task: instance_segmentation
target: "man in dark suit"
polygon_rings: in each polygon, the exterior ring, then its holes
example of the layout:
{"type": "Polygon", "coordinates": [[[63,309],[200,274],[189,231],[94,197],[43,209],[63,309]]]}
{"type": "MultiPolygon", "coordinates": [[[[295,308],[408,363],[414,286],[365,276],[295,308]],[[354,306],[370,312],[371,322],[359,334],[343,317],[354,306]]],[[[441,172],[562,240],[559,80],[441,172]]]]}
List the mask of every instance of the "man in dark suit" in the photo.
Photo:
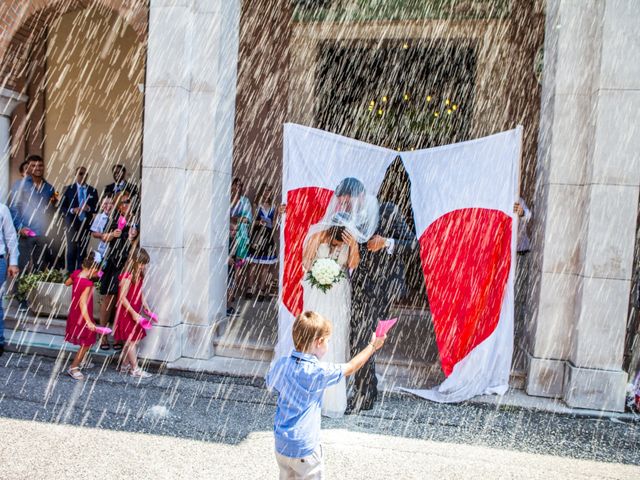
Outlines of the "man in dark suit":
{"type": "MultiPolygon", "coordinates": [[[[404,256],[417,247],[415,235],[405,222],[397,206],[392,203],[383,203],[380,208],[380,216],[379,225],[375,235],[365,244],[360,247],[361,262],[351,275],[352,290],[352,305],[350,343],[352,355],[367,346],[376,327],[378,320],[387,318],[393,302],[403,297],[406,293],[404,256]]],[[[362,410],[371,410],[377,397],[377,380],[375,374],[375,367],[373,356],[355,375],[346,413],[356,413],[362,410]]]]}
{"type": "Polygon", "coordinates": [[[76,170],[76,182],[65,188],[59,207],[61,213],[64,217],[66,225],[67,263],[67,270],[71,272],[81,268],[82,261],[86,255],[91,232],[90,227],[93,215],[97,212],[98,198],[97,190],[86,183],[87,177],[87,169],[79,166],[76,170]]]}
{"type": "Polygon", "coordinates": [[[130,194],[130,198],[137,197],[138,191],[136,185],[126,179],[127,175],[127,171],[125,166],[121,164],[115,164],[112,168],[114,183],[108,184],[105,188],[103,193],[112,195],[115,198],[122,192],[126,190],[130,194]]]}

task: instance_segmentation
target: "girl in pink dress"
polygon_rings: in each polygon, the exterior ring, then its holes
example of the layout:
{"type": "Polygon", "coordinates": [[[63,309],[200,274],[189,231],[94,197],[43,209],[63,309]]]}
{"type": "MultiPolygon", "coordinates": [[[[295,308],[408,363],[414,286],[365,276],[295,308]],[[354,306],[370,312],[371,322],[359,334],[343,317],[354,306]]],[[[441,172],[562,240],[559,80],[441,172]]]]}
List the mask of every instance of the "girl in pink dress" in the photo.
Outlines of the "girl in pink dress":
{"type": "Polygon", "coordinates": [[[66,325],[65,341],[80,346],[67,372],[74,380],[83,380],[84,376],[80,370],[80,365],[86,354],[96,341],[96,326],[93,320],[93,295],[94,285],[91,279],[97,274],[98,266],[94,261],[93,255],[89,254],[82,263],[82,270],[75,270],[65,282],[67,286],[72,285],[72,299],[66,325]]]}
{"type": "Polygon", "coordinates": [[[147,378],[152,375],[138,367],[137,350],[137,344],[146,334],[140,323],[145,318],[139,313],[143,309],[150,311],[142,290],[145,270],[150,260],[148,253],[142,248],[133,251],[123,272],[119,277],[119,290],[114,333],[115,342],[122,342],[124,346],[120,359],[120,370],[124,373],[129,372],[132,377],[147,378]]]}

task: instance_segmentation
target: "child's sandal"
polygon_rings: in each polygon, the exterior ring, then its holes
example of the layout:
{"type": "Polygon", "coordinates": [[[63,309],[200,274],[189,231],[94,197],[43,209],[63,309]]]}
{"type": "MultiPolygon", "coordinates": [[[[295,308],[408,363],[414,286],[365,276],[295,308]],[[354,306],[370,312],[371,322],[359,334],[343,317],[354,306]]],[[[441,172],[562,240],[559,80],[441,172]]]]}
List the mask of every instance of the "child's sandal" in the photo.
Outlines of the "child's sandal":
{"type": "Polygon", "coordinates": [[[137,378],[144,379],[149,378],[153,375],[149,373],[138,367],[130,372],[130,376],[137,378]]]}
{"type": "Polygon", "coordinates": [[[67,373],[68,375],[75,380],[84,380],[84,376],[78,367],[68,368],[67,373]]]}

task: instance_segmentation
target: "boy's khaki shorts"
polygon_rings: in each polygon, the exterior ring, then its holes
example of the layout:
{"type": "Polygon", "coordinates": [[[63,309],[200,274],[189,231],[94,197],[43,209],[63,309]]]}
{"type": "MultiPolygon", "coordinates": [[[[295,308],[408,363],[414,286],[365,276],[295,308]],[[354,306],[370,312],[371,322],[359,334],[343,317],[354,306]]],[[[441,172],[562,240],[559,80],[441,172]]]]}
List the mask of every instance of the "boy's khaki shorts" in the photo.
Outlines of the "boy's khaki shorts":
{"type": "Polygon", "coordinates": [[[295,458],[287,457],[275,452],[277,462],[279,467],[280,473],[279,480],[320,480],[324,479],[324,471],[322,445],[318,445],[312,454],[302,458],[295,458]]]}

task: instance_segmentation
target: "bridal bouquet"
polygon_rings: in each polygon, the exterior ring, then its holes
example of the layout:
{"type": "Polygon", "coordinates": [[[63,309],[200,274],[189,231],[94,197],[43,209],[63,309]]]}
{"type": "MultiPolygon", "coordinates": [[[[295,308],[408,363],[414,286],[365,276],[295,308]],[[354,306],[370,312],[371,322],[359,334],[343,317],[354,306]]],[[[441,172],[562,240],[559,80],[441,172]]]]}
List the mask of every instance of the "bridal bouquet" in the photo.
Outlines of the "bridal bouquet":
{"type": "Polygon", "coordinates": [[[328,258],[322,258],[316,260],[308,272],[306,277],[310,284],[325,293],[335,284],[345,277],[344,272],[335,260],[328,258]]]}

